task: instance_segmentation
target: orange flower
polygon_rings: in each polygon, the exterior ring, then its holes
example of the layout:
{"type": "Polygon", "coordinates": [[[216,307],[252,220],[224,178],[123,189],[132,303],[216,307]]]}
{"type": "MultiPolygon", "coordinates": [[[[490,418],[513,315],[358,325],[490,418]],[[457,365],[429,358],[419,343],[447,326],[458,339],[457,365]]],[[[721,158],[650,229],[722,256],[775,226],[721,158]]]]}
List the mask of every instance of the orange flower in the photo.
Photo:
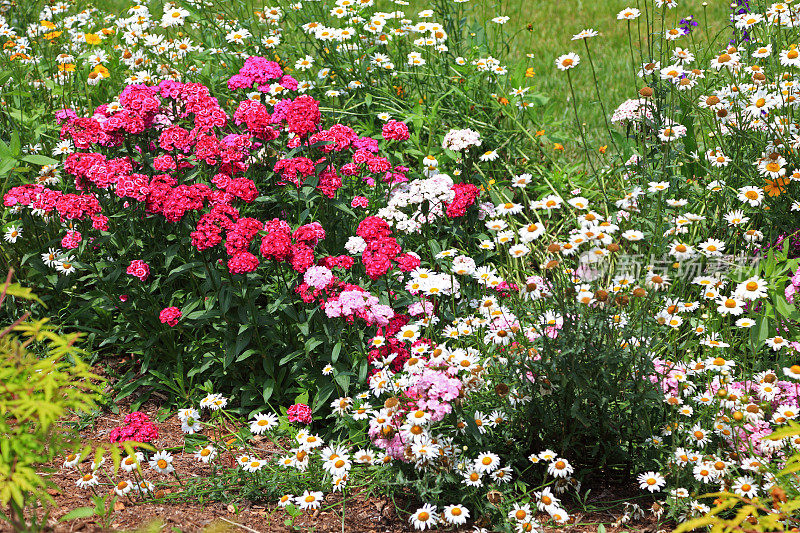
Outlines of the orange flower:
{"type": "Polygon", "coordinates": [[[773,180],[765,179],[766,184],[763,188],[765,193],[772,197],[778,196],[786,192],[786,188],[790,180],[787,178],[778,178],[773,180]]]}
{"type": "Polygon", "coordinates": [[[545,134],[545,130],[538,130],[535,135],[537,136],[541,136],[545,134]]]}
{"type": "Polygon", "coordinates": [[[605,154],[607,149],[607,145],[602,145],[598,150],[600,154],[605,154]]]}
{"type": "Polygon", "coordinates": [[[55,39],[60,36],[63,32],[61,31],[53,31],[55,32],[51,32],[44,34],[44,38],[47,40],[51,40],[55,39]]]}
{"type": "Polygon", "coordinates": [[[104,78],[108,78],[110,75],[110,73],[108,69],[102,65],[98,65],[93,68],[92,72],[100,75],[104,78]]]}
{"type": "Polygon", "coordinates": [[[56,27],[55,24],[50,21],[44,20],[42,21],[40,21],[42,26],[43,26],[48,29],[53,29],[56,27]]]}
{"type": "Polygon", "coordinates": [[[505,106],[509,104],[509,100],[508,99],[504,97],[500,97],[499,99],[498,97],[498,102],[505,106]]]}
{"type": "Polygon", "coordinates": [[[101,38],[96,34],[92,33],[88,33],[84,35],[84,37],[87,43],[91,45],[95,45],[100,44],[101,40],[101,38]]]}
{"type": "Polygon", "coordinates": [[[113,28],[104,28],[100,31],[105,35],[112,35],[114,32],[113,28]]]}
{"type": "Polygon", "coordinates": [[[73,72],[77,69],[76,68],[75,64],[69,63],[65,64],[62,64],[58,65],[58,68],[59,72],[73,72]]]}
{"type": "Polygon", "coordinates": [[[564,146],[563,145],[559,143],[555,143],[553,147],[555,151],[556,150],[560,150],[562,151],[564,150],[564,146]]]}
{"type": "Polygon", "coordinates": [[[525,73],[525,77],[533,77],[535,74],[534,70],[532,67],[528,67],[530,68],[527,68],[525,73]]]}

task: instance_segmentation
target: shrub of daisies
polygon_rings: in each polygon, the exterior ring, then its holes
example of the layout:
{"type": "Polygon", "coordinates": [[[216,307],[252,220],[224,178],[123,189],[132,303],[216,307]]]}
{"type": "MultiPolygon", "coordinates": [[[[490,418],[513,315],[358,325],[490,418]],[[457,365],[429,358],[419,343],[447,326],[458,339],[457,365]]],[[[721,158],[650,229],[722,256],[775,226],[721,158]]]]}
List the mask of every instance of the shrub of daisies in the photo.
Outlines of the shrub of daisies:
{"type": "MultiPolygon", "coordinates": [[[[653,511],[680,521],[697,516],[685,529],[707,525],[767,524],[771,527],[797,526],[793,517],[798,487],[793,473],[798,447],[794,429],[798,406],[798,309],[795,297],[798,268],[798,183],[794,123],[796,32],[787,29],[796,16],[786,4],[736,2],[731,5],[731,28],[716,42],[698,44],[692,31],[698,22],[673,1],[657,1],[650,11],[627,8],[616,17],[633,35],[647,23],[654,25],[654,37],[630,49],[641,57],[632,73],[631,97],[611,112],[609,134],[620,153],[608,166],[596,161],[597,180],[592,184],[605,200],[612,189],[626,192],[614,205],[622,209],[626,225],[638,219],[643,222],[620,236],[642,247],[612,268],[623,273],[637,266],[645,277],[642,287],[659,310],[647,320],[661,330],[646,343],[653,369],[647,380],[659,386],[668,415],[647,441],[650,450],[636,478],[642,489],[659,496],[653,511]]],[[[593,68],[590,43],[594,32],[582,32],[585,56],[572,52],[556,57],[556,66],[573,84],[577,69],[593,68]]]]}
{"type": "MultiPolygon", "coordinates": [[[[616,18],[634,35],[647,37],[632,48],[631,97],[608,114],[609,150],[588,150],[579,116],[575,146],[582,172],[566,170],[542,151],[545,136],[531,133],[535,99],[491,52],[491,32],[468,32],[456,23],[463,7],[456,1],[418,14],[418,23],[365,2],[340,1],[269,5],[252,16],[216,15],[196,3],[170,5],[155,14],[140,4],[112,23],[93,11],[73,15],[60,3],[43,11],[25,32],[6,25],[14,37],[3,58],[14,66],[8,83],[27,83],[36,94],[72,95],[69,83],[100,88],[66,105],[43,104],[46,126],[4,114],[27,137],[17,142],[19,160],[42,142],[59,161],[35,170],[16,165],[4,195],[5,257],[21,267],[28,283],[61,313],[60,321],[87,328],[100,354],[122,353],[126,361],[120,392],[141,398],[158,388],[174,399],[186,438],[184,449],[130,456],[130,479],[81,477],[86,488],[113,482],[126,495],[160,498],[185,490],[172,465],[173,454],[196,454],[216,479],[247,479],[235,498],[261,494],[292,514],[321,506],[345,505],[346,495],[380,481],[389,493],[411,486],[419,503],[406,515],[411,527],[422,530],[470,523],[503,531],[531,531],[574,521],[569,504],[585,499],[591,477],[636,483],[648,497],[647,506],[631,505],[623,520],[641,518],[645,508],[658,519],[703,526],[738,516],[786,528],[796,526],[797,479],[791,476],[800,443],[794,429],[798,415],[800,248],[794,77],[798,64],[796,14],[785,4],[733,6],[731,32],[708,44],[693,40],[694,20],[671,0],[657,0],[643,11],[626,7],[616,18]],[[49,50],[67,47],[52,65],[36,60],[32,42],[49,50]],[[281,443],[280,454],[258,448],[261,433],[281,443]],[[76,56],[100,72],[80,79],[76,56]],[[225,74],[200,65],[213,55],[225,74]],[[145,463],[165,486],[160,495],[145,463]]],[[[590,44],[598,32],[587,28],[573,38],[582,48],[553,59],[572,88],[581,69],[595,70],[590,44]]],[[[159,446],[149,422],[133,414],[116,436],[159,446]]],[[[208,497],[229,498],[228,492],[211,490],[208,497]]]]}

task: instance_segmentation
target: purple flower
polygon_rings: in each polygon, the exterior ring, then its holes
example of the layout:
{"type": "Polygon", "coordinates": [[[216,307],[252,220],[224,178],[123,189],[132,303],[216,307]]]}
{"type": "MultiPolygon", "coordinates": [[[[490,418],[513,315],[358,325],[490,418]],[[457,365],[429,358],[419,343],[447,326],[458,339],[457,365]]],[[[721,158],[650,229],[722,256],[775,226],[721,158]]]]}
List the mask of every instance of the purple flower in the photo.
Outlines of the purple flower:
{"type": "Polygon", "coordinates": [[[698,23],[694,20],[692,15],[687,16],[687,17],[680,20],[679,26],[683,31],[684,35],[688,35],[694,28],[698,26],[698,23]]]}

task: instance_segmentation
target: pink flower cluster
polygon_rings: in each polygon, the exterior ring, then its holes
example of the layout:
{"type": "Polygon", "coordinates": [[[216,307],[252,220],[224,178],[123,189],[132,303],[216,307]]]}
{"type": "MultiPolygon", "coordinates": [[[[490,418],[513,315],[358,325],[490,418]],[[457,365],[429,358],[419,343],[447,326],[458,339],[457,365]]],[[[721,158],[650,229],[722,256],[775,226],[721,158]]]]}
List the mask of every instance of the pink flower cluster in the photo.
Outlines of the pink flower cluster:
{"type": "MultiPolygon", "coordinates": [[[[402,424],[409,412],[422,410],[430,414],[430,422],[436,422],[440,421],[453,410],[452,403],[460,395],[462,388],[461,380],[445,371],[427,367],[420,374],[408,376],[414,380],[406,389],[401,392],[400,404],[394,417],[395,425],[402,424]]],[[[394,434],[387,438],[377,421],[371,420],[368,433],[374,444],[385,451],[391,457],[404,461],[409,461],[404,452],[410,443],[405,440],[400,432],[394,434]]]]}
{"type": "Polygon", "coordinates": [[[391,306],[381,304],[378,298],[360,287],[352,286],[353,287],[342,291],[337,297],[328,299],[324,304],[325,313],[330,318],[336,318],[343,317],[349,319],[356,316],[364,320],[369,324],[376,324],[380,326],[386,326],[394,315],[391,306]]]}
{"type": "Polygon", "coordinates": [[[87,219],[95,220],[101,212],[101,207],[95,195],[69,194],[48,188],[42,185],[27,184],[13,187],[3,196],[3,205],[7,207],[24,206],[41,211],[45,215],[55,210],[60,216],[62,222],[67,220],[76,221],[87,219]]]}
{"type": "Polygon", "coordinates": [[[454,218],[464,216],[467,208],[473,205],[480,194],[480,189],[476,186],[472,184],[459,183],[452,186],[452,189],[455,193],[455,197],[451,203],[447,205],[446,211],[447,217],[454,218]]]}
{"type": "Polygon", "coordinates": [[[362,261],[366,269],[367,275],[374,280],[387,273],[392,267],[393,260],[403,272],[410,272],[420,265],[419,258],[409,254],[401,253],[401,248],[395,238],[391,236],[391,230],[387,222],[377,216],[369,216],[360,223],[356,232],[357,236],[363,238],[366,244],[366,248],[362,253],[362,261]]]}
{"type": "Polygon", "coordinates": [[[407,389],[406,394],[410,397],[416,399],[417,408],[431,412],[431,421],[435,422],[441,420],[452,411],[451,402],[459,396],[462,388],[461,380],[442,371],[426,367],[418,377],[416,382],[407,389]]]}
{"type": "Polygon", "coordinates": [[[289,224],[285,221],[274,219],[265,225],[266,235],[262,238],[260,249],[261,255],[268,259],[289,262],[294,270],[303,274],[316,263],[313,249],[317,243],[325,238],[325,231],[319,223],[315,222],[298,227],[293,234],[289,224]]]}
{"type": "Polygon", "coordinates": [[[391,140],[404,141],[409,139],[409,129],[405,123],[393,120],[391,120],[382,126],[382,134],[385,140],[391,140]]]}
{"type": "Polygon", "coordinates": [[[129,414],[123,420],[124,425],[120,427],[112,429],[109,434],[109,438],[111,442],[115,442],[134,441],[142,443],[149,443],[158,438],[158,429],[150,420],[146,414],[137,411],[129,414]]]}
{"type": "Polygon", "coordinates": [[[331,269],[325,266],[312,266],[304,273],[304,283],[316,289],[325,289],[334,279],[334,275],[331,269]]]}
{"type": "Polygon", "coordinates": [[[356,196],[352,199],[351,203],[351,207],[355,208],[357,207],[361,207],[365,208],[369,206],[369,201],[366,197],[360,196],[356,196]]]}
{"type": "Polygon", "coordinates": [[[128,274],[138,278],[140,281],[144,282],[149,276],[150,272],[149,265],[142,260],[132,260],[129,266],[127,267],[126,272],[128,274]]]}
{"type": "Polygon", "coordinates": [[[298,86],[297,80],[288,75],[284,75],[283,70],[279,64],[263,57],[255,56],[248,57],[243,66],[236,75],[232,76],[228,81],[228,88],[231,90],[246,89],[251,88],[255,85],[260,92],[269,92],[272,88],[271,81],[276,80],[279,85],[285,89],[293,91],[297,90],[298,86]]]}
{"type": "Polygon", "coordinates": [[[287,418],[290,423],[299,423],[307,425],[312,422],[312,412],[309,406],[301,403],[297,403],[288,408],[287,413],[287,418]]]}
{"type": "Polygon", "coordinates": [[[61,241],[61,246],[66,249],[73,249],[78,247],[82,239],[82,236],[80,232],[73,230],[68,230],[64,236],[61,241]]]}
{"type": "Polygon", "coordinates": [[[179,320],[182,316],[182,313],[179,308],[175,307],[166,307],[160,312],[159,317],[161,323],[165,323],[172,327],[176,326],[179,320]]]}

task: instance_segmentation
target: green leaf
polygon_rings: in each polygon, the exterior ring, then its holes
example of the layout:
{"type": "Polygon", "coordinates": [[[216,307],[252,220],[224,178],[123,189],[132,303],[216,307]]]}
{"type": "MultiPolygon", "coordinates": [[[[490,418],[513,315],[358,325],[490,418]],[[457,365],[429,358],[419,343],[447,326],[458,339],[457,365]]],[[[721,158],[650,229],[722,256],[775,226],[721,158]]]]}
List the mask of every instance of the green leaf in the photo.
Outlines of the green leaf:
{"type": "Polygon", "coordinates": [[[0,175],[3,175],[14,169],[17,163],[17,160],[9,156],[5,156],[0,152],[0,159],[2,159],[2,163],[0,163],[0,175]]]}
{"type": "Polygon", "coordinates": [[[778,296],[776,300],[776,309],[782,316],[791,320],[796,320],[800,319],[800,311],[798,311],[797,307],[788,303],[783,296],[778,296]]]}
{"type": "Polygon", "coordinates": [[[14,130],[11,135],[11,141],[10,148],[12,156],[18,158],[21,152],[21,145],[20,136],[18,131],[14,130]]]}
{"type": "Polygon", "coordinates": [[[262,392],[263,400],[266,404],[272,395],[274,391],[275,385],[275,381],[272,379],[267,379],[264,383],[262,392]]]}
{"type": "MultiPolygon", "coordinates": [[[[5,158],[11,158],[13,157],[11,149],[4,141],[0,140],[0,157],[5,158]]],[[[16,164],[16,162],[13,163],[16,164]]]]}
{"type": "Polygon", "coordinates": [[[350,375],[345,373],[341,373],[343,374],[338,374],[334,377],[334,381],[340,386],[345,394],[346,394],[349,388],[350,382],[350,375]]]}
{"type": "Polygon", "coordinates": [[[304,390],[301,394],[296,397],[295,402],[295,403],[308,404],[309,398],[309,392],[304,390]]]}
{"type": "Polygon", "coordinates": [[[53,165],[58,163],[58,161],[49,157],[36,154],[28,155],[20,159],[25,162],[33,164],[42,166],[49,165],[53,165]]]}
{"type": "Polygon", "coordinates": [[[95,515],[95,507],[80,507],[75,509],[74,509],[60,518],[59,521],[63,521],[61,522],[83,518],[87,518],[95,515]]]}
{"type": "Polygon", "coordinates": [[[306,354],[310,354],[315,348],[323,343],[323,341],[316,338],[311,338],[306,340],[305,344],[305,348],[306,354]]]}

